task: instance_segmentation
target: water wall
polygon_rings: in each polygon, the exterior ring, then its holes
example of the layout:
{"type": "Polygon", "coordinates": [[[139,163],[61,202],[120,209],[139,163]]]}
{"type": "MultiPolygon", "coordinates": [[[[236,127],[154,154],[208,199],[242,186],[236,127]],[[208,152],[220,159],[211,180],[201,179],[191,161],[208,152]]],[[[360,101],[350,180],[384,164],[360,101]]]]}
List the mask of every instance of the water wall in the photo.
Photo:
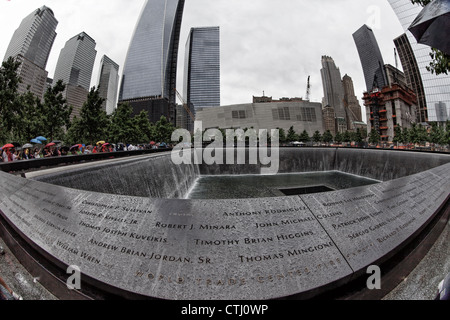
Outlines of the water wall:
{"type": "MultiPolygon", "coordinates": [[[[231,149],[224,149],[222,164],[205,165],[207,164],[196,165],[192,159],[191,164],[174,165],[170,153],[139,157],[135,159],[109,162],[101,164],[78,167],[57,172],[51,171],[42,175],[30,176],[35,180],[71,188],[104,193],[161,198],[183,198],[199,175],[220,175],[261,174],[261,164],[248,164],[249,154],[249,149],[244,150],[247,165],[234,164],[230,165],[226,164],[226,158],[227,152],[233,152],[236,164],[238,151],[231,149]]],[[[321,171],[340,171],[382,181],[392,180],[407,176],[439,166],[450,161],[450,155],[412,152],[399,152],[384,150],[373,150],[347,149],[325,148],[279,148],[279,173],[297,173],[321,171]]]]}

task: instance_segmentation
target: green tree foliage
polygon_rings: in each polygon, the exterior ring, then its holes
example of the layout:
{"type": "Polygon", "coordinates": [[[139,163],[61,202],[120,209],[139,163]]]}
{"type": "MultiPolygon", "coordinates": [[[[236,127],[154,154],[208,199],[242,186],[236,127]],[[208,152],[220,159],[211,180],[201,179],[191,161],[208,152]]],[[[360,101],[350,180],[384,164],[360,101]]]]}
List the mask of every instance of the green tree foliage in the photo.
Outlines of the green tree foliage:
{"type": "Polygon", "coordinates": [[[402,129],[400,126],[396,126],[398,127],[395,127],[394,131],[394,135],[393,142],[395,143],[399,143],[403,142],[402,129]]]}
{"type": "Polygon", "coordinates": [[[329,131],[331,130],[328,130],[323,134],[322,139],[323,142],[328,144],[332,142],[333,140],[333,136],[331,132],[329,131]]]}
{"type": "Polygon", "coordinates": [[[296,133],[293,126],[291,126],[288,131],[286,138],[286,141],[289,142],[294,142],[299,140],[299,136],[296,133]]]}
{"type": "Polygon", "coordinates": [[[20,119],[20,102],[17,90],[21,80],[17,75],[17,71],[20,66],[20,63],[11,57],[2,63],[0,70],[0,140],[3,144],[10,137],[11,131],[13,128],[18,126],[18,122],[20,119]]]}
{"type": "Polygon", "coordinates": [[[402,129],[401,139],[400,142],[404,144],[406,144],[410,142],[410,133],[409,129],[405,127],[405,128],[402,129]]]}
{"type": "Polygon", "coordinates": [[[155,142],[161,142],[170,143],[171,141],[171,137],[174,130],[176,129],[173,124],[168,121],[166,117],[162,116],[159,121],[156,122],[154,128],[155,126],[154,138],[153,136],[155,142]]]}
{"type": "Polygon", "coordinates": [[[108,135],[107,139],[111,142],[116,143],[121,142],[127,144],[131,143],[135,143],[136,137],[136,133],[135,135],[136,128],[132,118],[132,108],[130,104],[126,103],[127,104],[120,104],[115,110],[111,116],[107,131],[108,135]]]}
{"type": "Polygon", "coordinates": [[[42,119],[43,123],[42,126],[43,132],[39,135],[44,135],[50,140],[63,139],[66,128],[70,126],[70,116],[72,112],[72,107],[68,105],[66,99],[62,96],[66,86],[60,79],[53,87],[48,88],[44,96],[44,102],[39,108],[42,113],[42,119]]]}
{"type": "Polygon", "coordinates": [[[21,102],[21,119],[20,124],[17,128],[13,128],[13,136],[17,138],[13,139],[22,143],[22,144],[28,142],[32,138],[36,137],[44,133],[44,117],[43,106],[38,98],[31,92],[27,91],[28,92],[20,96],[21,102]]]}
{"type": "MultiPolygon", "coordinates": [[[[450,69],[450,55],[447,54],[437,49],[433,48],[430,54],[431,59],[432,57],[432,61],[430,64],[427,68],[428,71],[437,75],[442,74],[446,74],[447,76],[450,69]]],[[[412,3],[421,5],[423,7],[433,1],[434,0],[411,0],[412,3]]]]}
{"type": "Polygon", "coordinates": [[[446,131],[443,126],[440,126],[435,123],[432,123],[432,128],[430,132],[430,136],[429,141],[434,144],[436,144],[443,145],[448,144],[448,140],[446,138],[446,131]]]}
{"type": "Polygon", "coordinates": [[[345,131],[342,136],[342,140],[343,142],[350,143],[353,139],[351,132],[347,131],[345,131]]]}
{"type": "Polygon", "coordinates": [[[362,130],[359,128],[358,127],[355,133],[354,138],[353,140],[357,143],[360,144],[364,141],[365,137],[366,139],[366,134],[364,130],[362,130]]]}
{"type": "Polygon", "coordinates": [[[334,138],[334,141],[339,144],[342,143],[343,139],[343,134],[339,132],[337,132],[334,138]]]}
{"type": "Polygon", "coordinates": [[[381,140],[380,135],[377,130],[373,129],[372,129],[369,135],[369,143],[374,144],[378,144],[380,141],[381,140]]]}
{"type": "Polygon", "coordinates": [[[142,112],[133,118],[133,122],[135,129],[136,132],[135,139],[134,143],[148,143],[153,140],[153,136],[155,136],[155,128],[151,123],[149,120],[148,116],[148,112],[144,111],[142,111],[142,112]]]}
{"type": "Polygon", "coordinates": [[[299,141],[302,142],[306,143],[311,141],[311,138],[306,130],[305,130],[300,134],[299,139],[299,141]]]}
{"type": "Polygon", "coordinates": [[[313,136],[312,138],[313,142],[318,143],[322,141],[322,136],[319,131],[316,131],[313,136]]]}
{"type": "Polygon", "coordinates": [[[93,145],[100,140],[105,140],[109,122],[108,117],[102,107],[104,99],[100,97],[98,88],[93,87],[88,94],[87,100],[83,105],[80,112],[80,118],[73,121],[72,125],[69,130],[67,137],[73,143],[73,139],[77,139],[76,143],[84,142],[93,145]]]}
{"type": "Polygon", "coordinates": [[[279,129],[279,142],[281,143],[285,143],[287,142],[287,138],[285,130],[282,128],[276,128],[279,129]]]}

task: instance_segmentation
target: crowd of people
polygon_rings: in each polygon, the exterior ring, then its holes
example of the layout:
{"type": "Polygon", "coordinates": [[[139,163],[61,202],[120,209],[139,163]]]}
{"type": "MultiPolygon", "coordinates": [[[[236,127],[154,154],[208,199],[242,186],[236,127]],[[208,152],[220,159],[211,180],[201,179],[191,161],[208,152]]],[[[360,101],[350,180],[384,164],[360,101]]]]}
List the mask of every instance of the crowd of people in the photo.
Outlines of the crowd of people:
{"type": "Polygon", "coordinates": [[[25,145],[22,147],[11,144],[4,145],[0,150],[0,162],[12,162],[22,160],[26,160],[75,155],[84,155],[94,153],[108,153],[120,151],[129,151],[151,149],[166,147],[166,145],[158,144],[139,145],[125,144],[112,144],[104,142],[100,142],[95,145],[90,145],[78,144],[71,147],[64,146],[59,143],[50,143],[46,145],[25,145]]]}

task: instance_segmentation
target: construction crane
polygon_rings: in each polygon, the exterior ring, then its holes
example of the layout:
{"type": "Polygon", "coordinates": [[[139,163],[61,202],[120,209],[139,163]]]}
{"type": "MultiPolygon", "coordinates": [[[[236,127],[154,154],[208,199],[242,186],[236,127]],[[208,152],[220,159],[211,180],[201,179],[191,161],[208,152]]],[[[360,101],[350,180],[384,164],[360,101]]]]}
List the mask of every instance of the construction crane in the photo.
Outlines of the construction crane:
{"type": "Polygon", "coordinates": [[[174,89],[180,101],[181,101],[184,108],[189,115],[193,122],[194,121],[195,123],[195,117],[191,110],[190,109],[188,105],[182,96],[178,91],[176,88],[174,89]]]}
{"type": "Polygon", "coordinates": [[[309,101],[310,99],[311,88],[310,81],[310,76],[308,76],[307,87],[306,97],[306,101],[309,101]]]}

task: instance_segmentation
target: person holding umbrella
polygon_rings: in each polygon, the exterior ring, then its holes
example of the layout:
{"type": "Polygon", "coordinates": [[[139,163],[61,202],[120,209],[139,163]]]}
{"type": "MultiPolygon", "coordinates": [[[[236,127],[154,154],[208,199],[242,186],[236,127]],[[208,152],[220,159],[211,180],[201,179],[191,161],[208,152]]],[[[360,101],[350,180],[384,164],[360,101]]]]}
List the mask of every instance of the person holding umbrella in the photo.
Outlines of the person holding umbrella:
{"type": "Polygon", "coordinates": [[[29,143],[26,144],[22,146],[23,154],[23,159],[26,160],[32,159],[32,153],[30,152],[33,145],[29,143]]]}
{"type": "Polygon", "coordinates": [[[11,153],[11,149],[15,148],[13,144],[7,144],[2,147],[3,152],[2,154],[3,162],[10,162],[14,161],[13,154],[11,153]]]}

